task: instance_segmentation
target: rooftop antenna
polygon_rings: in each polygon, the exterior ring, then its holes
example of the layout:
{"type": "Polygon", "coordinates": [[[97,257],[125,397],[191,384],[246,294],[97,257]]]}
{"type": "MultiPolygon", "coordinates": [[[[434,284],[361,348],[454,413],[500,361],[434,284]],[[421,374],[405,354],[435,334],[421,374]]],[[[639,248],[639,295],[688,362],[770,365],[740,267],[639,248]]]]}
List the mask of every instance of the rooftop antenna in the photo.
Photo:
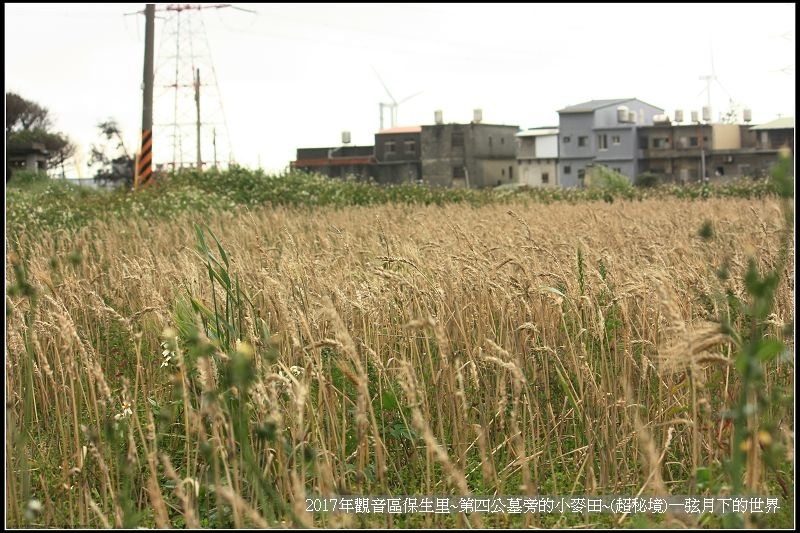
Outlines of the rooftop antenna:
{"type": "Polygon", "coordinates": [[[418,92],[399,101],[395,99],[385,83],[373,66],[372,69],[378,79],[385,90],[391,101],[391,103],[379,103],[380,117],[380,130],[384,130],[384,110],[388,109],[390,113],[391,128],[397,127],[397,112],[399,105],[423,93],[423,91],[418,92]]]}

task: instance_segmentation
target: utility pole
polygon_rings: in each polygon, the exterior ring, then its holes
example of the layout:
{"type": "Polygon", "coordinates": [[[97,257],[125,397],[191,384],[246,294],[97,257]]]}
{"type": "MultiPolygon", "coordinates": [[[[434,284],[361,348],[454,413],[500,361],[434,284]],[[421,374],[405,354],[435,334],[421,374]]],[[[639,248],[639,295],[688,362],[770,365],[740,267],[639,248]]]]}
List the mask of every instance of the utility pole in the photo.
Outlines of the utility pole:
{"type": "Polygon", "coordinates": [[[154,38],[155,4],[146,4],[145,13],[146,20],[145,29],[145,46],[143,80],[143,101],[142,134],[140,155],[136,164],[134,180],[134,189],[148,185],[152,180],[152,135],[153,101],[154,61],[154,38]]]}
{"type": "Polygon", "coordinates": [[[202,171],[201,144],[201,123],[200,100],[200,71],[198,67],[196,70],[195,85],[196,119],[196,128],[197,132],[196,134],[197,156],[197,167],[198,171],[202,171]]]}
{"type": "Polygon", "coordinates": [[[214,166],[215,170],[217,169],[218,165],[217,150],[216,137],[216,128],[213,128],[212,131],[213,146],[214,154],[214,166]]]}

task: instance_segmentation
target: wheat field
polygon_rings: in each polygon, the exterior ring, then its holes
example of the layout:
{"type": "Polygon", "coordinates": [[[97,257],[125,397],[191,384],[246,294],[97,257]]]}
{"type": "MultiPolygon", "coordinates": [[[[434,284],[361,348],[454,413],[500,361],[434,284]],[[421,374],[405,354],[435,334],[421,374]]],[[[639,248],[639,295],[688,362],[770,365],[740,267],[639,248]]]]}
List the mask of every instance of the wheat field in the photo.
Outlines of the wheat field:
{"type": "MultiPolygon", "coordinates": [[[[793,392],[794,250],[780,263],[781,210],[777,199],[689,201],[670,199],[637,202],[426,207],[393,205],[342,209],[253,209],[197,219],[182,214],[169,222],[142,219],[97,223],[73,233],[22,234],[17,245],[7,242],[6,284],[18,289],[7,297],[6,515],[9,526],[78,527],[546,527],[630,525],[632,517],[545,515],[353,515],[306,512],[305,498],[314,495],[607,495],[724,494],[731,489],[725,466],[732,453],[733,425],[722,415],[735,405],[742,385],[735,361],[743,342],[719,324],[722,315],[744,329],[748,258],[753,258],[762,271],[784,265],[765,329],[789,348],[763,364],[763,387],[772,400],[747,420],[745,487],[755,493],[793,499],[793,392]]],[[[690,516],[665,519],[667,527],[705,526],[717,523],[690,516]]]]}

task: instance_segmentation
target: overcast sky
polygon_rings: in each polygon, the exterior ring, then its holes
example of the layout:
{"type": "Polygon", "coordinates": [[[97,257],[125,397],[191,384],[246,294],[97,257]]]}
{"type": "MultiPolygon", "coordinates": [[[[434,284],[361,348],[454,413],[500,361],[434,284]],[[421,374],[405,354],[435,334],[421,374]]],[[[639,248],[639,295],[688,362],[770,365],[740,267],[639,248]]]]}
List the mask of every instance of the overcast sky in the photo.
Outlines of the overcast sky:
{"type": "MultiPolygon", "coordinates": [[[[714,117],[734,104],[751,108],[756,123],[794,114],[795,4],[232,4],[257,13],[228,8],[202,10],[203,32],[196,12],[181,14],[182,57],[190,42],[204,83],[213,81],[211,66],[202,56],[211,56],[219,93],[213,86],[204,87],[201,103],[204,120],[218,124],[204,129],[204,160],[213,159],[209,130],[216,128],[219,159],[227,159],[226,138],[240,164],[280,171],[295,157],[297,147],[339,146],[342,131],[351,131],[352,144],[371,145],[379,125],[379,103],[390,101],[375,72],[380,75],[397,101],[423,91],[398,107],[398,125],[432,124],[435,110],[442,110],[445,122],[469,122],[476,107],[482,109],[485,123],[518,125],[525,128],[558,124],[557,109],[588,100],[635,97],[673,113],[675,109],[698,110],[706,103],[705,82],[699,78],[712,72],[712,51],[716,78],[711,91],[714,117]]],[[[6,91],[13,91],[52,110],[58,128],[74,139],[86,160],[90,143],[97,142],[96,122],[113,116],[123,127],[129,148],[136,146],[141,125],[144,15],[123,15],[142,10],[145,4],[5,4],[6,91]]],[[[176,15],[162,10],[156,22],[157,85],[175,84],[176,15]]],[[[156,124],[173,123],[176,91],[156,86],[156,124]]],[[[155,162],[173,160],[172,129],[155,127],[155,162]]],[[[192,122],[194,101],[187,88],[179,96],[179,121],[192,122]]],[[[184,146],[186,160],[194,159],[194,148],[184,146]]]]}

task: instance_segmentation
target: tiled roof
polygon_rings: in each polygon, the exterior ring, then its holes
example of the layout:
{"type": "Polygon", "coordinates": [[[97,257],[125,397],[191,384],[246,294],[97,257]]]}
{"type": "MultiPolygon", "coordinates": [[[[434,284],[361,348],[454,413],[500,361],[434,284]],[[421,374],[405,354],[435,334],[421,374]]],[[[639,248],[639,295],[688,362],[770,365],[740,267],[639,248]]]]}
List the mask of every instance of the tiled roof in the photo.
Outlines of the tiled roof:
{"type": "Polygon", "coordinates": [[[421,126],[404,126],[402,127],[397,127],[381,130],[377,134],[388,134],[411,133],[421,133],[421,126]]]}
{"type": "Polygon", "coordinates": [[[558,113],[574,113],[591,112],[601,108],[626,102],[635,99],[633,98],[626,98],[624,99],[600,100],[594,100],[571,106],[566,107],[558,111],[558,113]]]}
{"type": "Polygon", "coordinates": [[[749,128],[752,130],[759,130],[782,129],[794,129],[794,117],[783,117],[766,123],[762,124],[749,128]]]}

